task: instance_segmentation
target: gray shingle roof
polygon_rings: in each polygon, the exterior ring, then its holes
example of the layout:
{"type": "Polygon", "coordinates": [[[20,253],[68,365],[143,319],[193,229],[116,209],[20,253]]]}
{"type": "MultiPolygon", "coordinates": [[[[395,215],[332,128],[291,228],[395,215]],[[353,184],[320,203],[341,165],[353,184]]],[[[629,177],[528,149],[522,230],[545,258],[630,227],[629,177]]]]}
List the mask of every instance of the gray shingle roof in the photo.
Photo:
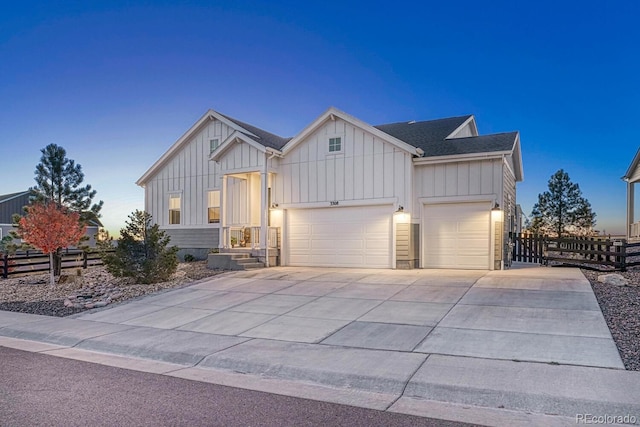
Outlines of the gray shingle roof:
{"type": "Polygon", "coordinates": [[[400,122],[373,126],[386,133],[411,145],[424,149],[424,145],[436,141],[442,141],[472,116],[468,115],[464,116],[417,122],[400,122]]]}
{"type": "Polygon", "coordinates": [[[516,141],[517,132],[502,133],[451,139],[428,144],[425,149],[425,157],[455,155],[507,151],[511,151],[516,141]]]}
{"type": "Polygon", "coordinates": [[[254,134],[258,136],[259,138],[254,137],[245,133],[248,137],[261,144],[266,147],[274,148],[280,151],[284,145],[293,138],[284,138],[269,132],[233,118],[223,114],[220,114],[225,118],[235,123],[239,126],[254,134]]]}
{"type": "Polygon", "coordinates": [[[469,154],[502,151],[508,151],[513,148],[517,132],[494,134],[470,137],[445,139],[472,116],[464,116],[417,122],[402,122],[373,126],[394,137],[423,150],[426,157],[469,154]]]}
{"type": "MultiPolygon", "coordinates": [[[[508,151],[512,149],[515,142],[516,132],[450,139],[445,139],[472,116],[468,115],[456,117],[416,122],[401,122],[378,125],[374,127],[398,139],[423,150],[425,157],[504,151],[508,151]]],[[[221,114],[226,118],[241,127],[258,136],[258,138],[245,133],[245,135],[264,146],[280,150],[291,138],[284,138],[231,117],[221,114]]]]}

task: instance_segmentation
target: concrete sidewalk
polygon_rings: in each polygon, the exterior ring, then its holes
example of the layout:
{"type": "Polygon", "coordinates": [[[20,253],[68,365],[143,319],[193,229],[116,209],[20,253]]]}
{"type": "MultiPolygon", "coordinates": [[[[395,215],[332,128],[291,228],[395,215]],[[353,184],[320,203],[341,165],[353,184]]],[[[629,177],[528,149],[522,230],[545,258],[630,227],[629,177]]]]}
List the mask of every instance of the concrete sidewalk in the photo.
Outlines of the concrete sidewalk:
{"type": "Polygon", "coordinates": [[[578,270],[539,267],[490,272],[453,270],[372,270],[279,267],[255,271],[228,273],[190,286],[70,318],[57,318],[0,311],[0,345],[37,351],[181,377],[398,412],[484,424],[574,424],[578,414],[640,417],[640,373],[625,370],[588,281],[578,270]]]}

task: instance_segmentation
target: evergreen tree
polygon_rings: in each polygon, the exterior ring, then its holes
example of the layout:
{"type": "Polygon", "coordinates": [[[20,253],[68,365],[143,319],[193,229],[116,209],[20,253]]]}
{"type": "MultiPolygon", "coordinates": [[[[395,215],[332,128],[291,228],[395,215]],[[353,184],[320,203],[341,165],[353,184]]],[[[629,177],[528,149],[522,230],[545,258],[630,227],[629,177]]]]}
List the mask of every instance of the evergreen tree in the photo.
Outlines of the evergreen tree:
{"type": "MultiPolygon", "coordinates": [[[[120,230],[120,238],[114,252],[103,252],[103,260],[108,271],[117,277],[131,277],[140,283],[153,283],[168,280],[177,268],[178,262],[177,255],[178,247],[168,247],[171,238],[164,233],[157,224],[151,225],[152,216],[146,212],[137,210],[131,214],[125,228],[120,230]]],[[[101,249],[111,249],[111,243],[109,238],[100,242],[101,249]]]]}
{"type": "Polygon", "coordinates": [[[578,184],[571,182],[568,174],[560,168],[550,179],[548,183],[548,190],[538,196],[538,202],[534,205],[531,216],[530,230],[536,233],[560,237],[568,235],[579,235],[584,236],[592,234],[596,215],[592,210],[589,201],[583,197],[578,184]]]}
{"type": "MultiPolygon", "coordinates": [[[[84,176],[81,165],[66,157],[66,150],[62,147],[55,144],[50,144],[41,150],[42,155],[39,163],[36,167],[35,174],[36,185],[29,189],[31,193],[30,203],[55,203],[58,207],[67,209],[72,212],[78,213],[81,225],[87,225],[89,221],[99,219],[103,202],[93,203],[96,192],[90,185],[82,186],[84,176]]],[[[55,275],[59,275],[61,271],[61,247],[53,253],[55,275]]],[[[15,218],[16,223],[20,218],[15,218]]]]}
{"type": "Polygon", "coordinates": [[[88,221],[99,218],[103,202],[91,204],[97,192],[89,185],[81,186],[84,180],[84,176],[81,165],[66,157],[66,150],[62,147],[55,144],[50,144],[43,149],[40,163],[36,166],[35,175],[36,186],[30,188],[32,201],[48,203],[53,200],[59,207],[64,207],[79,214],[82,221],[88,221]]]}

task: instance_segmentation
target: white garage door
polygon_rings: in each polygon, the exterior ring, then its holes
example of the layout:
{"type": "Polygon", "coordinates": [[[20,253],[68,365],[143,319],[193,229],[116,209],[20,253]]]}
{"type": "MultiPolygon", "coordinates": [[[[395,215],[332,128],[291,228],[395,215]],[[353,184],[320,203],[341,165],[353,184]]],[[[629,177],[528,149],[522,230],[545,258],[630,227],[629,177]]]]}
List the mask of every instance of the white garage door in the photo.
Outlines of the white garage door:
{"type": "Polygon", "coordinates": [[[340,207],[312,209],[287,209],[286,249],[288,256],[287,264],[293,266],[320,266],[386,268],[391,268],[391,229],[393,210],[392,206],[340,207]]]}
{"type": "Polygon", "coordinates": [[[465,203],[425,205],[424,210],[423,252],[424,268],[446,268],[489,269],[490,241],[490,203],[482,203],[465,203]]]}

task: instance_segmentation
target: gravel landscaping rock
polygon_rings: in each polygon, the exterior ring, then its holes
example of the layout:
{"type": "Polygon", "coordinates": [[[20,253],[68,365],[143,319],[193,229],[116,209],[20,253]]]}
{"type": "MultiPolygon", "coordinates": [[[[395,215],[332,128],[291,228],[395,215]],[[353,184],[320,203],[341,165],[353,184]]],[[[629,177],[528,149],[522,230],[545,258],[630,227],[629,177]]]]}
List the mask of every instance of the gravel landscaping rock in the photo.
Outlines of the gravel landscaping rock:
{"type": "Polygon", "coordinates": [[[599,281],[599,277],[607,275],[598,272],[587,270],[582,270],[585,276],[589,279],[604,316],[617,346],[626,369],[640,372],[640,269],[632,269],[626,272],[617,273],[627,281],[626,285],[615,285],[599,281]]]}
{"type": "Polygon", "coordinates": [[[127,300],[151,293],[166,289],[186,286],[197,280],[220,274],[221,270],[211,270],[206,267],[206,261],[200,262],[180,263],[176,272],[170,281],[153,284],[137,284],[127,278],[115,278],[102,267],[93,267],[75,272],[66,272],[54,287],[49,286],[49,274],[44,274],[0,279],[0,310],[63,317],[78,313],[89,309],[103,307],[109,304],[127,300]]]}

